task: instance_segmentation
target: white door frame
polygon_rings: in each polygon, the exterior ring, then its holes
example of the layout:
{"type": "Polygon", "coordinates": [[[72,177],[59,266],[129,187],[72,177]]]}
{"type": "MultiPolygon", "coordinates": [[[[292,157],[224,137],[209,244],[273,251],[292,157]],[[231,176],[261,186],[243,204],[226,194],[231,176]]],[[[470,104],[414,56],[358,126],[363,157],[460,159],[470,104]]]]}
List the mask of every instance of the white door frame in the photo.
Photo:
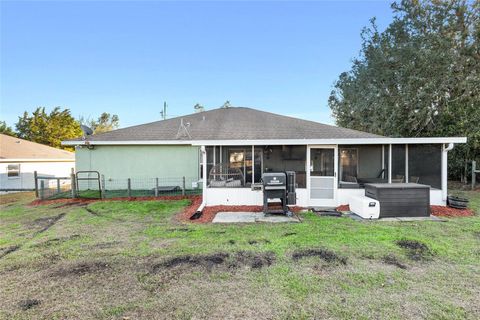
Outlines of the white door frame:
{"type": "Polygon", "coordinates": [[[306,175],[307,179],[306,183],[308,198],[308,202],[309,206],[322,207],[328,207],[337,206],[338,176],[338,145],[307,145],[306,166],[306,175]],[[311,167],[311,149],[318,149],[316,148],[325,149],[334,149],[334,167],[333,186],[333,199],[311,199],[311,177],[310,173],[311,167]]]}

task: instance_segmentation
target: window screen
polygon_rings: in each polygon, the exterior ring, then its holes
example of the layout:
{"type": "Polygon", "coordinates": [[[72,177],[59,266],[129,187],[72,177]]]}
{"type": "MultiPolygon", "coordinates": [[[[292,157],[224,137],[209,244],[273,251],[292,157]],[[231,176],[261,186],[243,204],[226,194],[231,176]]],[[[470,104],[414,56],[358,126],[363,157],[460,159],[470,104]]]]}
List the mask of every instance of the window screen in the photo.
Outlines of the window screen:
{"type": "Polygon", "coordinates": [[[405,145],[392,145],[392,183],[402,183],[406,182],[405,163],[405,145]]]}
{"type": "Polygon", "coordinates": [[[441,189],[441,145],[432,145],[422,144],[420,145],[409,145],[408,153],[409,165],[408,169],[409,171],[409,182],[424,184],[429,185],[433,188],[441,189]]]}

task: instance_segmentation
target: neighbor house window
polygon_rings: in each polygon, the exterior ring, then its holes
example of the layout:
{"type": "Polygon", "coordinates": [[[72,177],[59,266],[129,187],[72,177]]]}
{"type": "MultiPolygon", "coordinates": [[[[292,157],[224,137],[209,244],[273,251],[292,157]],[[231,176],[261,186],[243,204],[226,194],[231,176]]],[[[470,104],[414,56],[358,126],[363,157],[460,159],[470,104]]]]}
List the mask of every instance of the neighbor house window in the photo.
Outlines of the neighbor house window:
{"type": "Polygon", "coordinates": [[[20,165],[18,164],[12,164],[7,166],[7,174],[8,178],[15,178],[20,176],[20,165]]]}

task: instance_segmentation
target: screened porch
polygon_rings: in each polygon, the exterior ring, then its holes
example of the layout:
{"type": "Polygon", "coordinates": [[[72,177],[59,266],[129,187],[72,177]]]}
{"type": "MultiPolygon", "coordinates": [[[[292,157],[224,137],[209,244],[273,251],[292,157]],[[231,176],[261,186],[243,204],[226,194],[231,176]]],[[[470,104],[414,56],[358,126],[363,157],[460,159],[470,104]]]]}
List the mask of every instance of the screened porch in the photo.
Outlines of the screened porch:
{"type": "Polygon", "coordinates": [[[416,183],[429,185],[434,189],[441,189],[442,185],[442,144],[396,144],[392,145],[343,145],[339,146],[338,167],[339,171],[338,188],[363,188],[366,183],[416,183]]]}
{"type": "MultiPolygon", "coordinates": [[[[306,188],[306,156],[307,150],[306,146],[296,145],[276,145],[272,146],[206,146],[207,162],[207,188],[252,188],[252,185],[260,184],[263,172],[294,171],[296,174],[296,184],[297,188],[306,188]]],[[[200,162],[200,174],[203,180],[203,164],[200,162]]]]}

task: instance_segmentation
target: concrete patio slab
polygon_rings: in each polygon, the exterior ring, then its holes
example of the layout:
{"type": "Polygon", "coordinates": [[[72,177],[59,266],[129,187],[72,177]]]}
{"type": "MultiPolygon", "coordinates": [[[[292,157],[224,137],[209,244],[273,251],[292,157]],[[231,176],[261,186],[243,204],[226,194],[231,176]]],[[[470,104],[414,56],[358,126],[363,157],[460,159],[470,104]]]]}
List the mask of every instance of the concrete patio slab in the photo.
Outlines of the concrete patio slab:
{"type": "Polygon", "coordinates": [[[278,223],[299,222],[298,217],[288,217],[284,215],[280,214],[265,214],[262,212],[218,212],[212,222],[215,223],[252,223],[259,222],[274,223],[278,223]]]}
{"type": "Polygon", "coordinates": [[[344,215],[358,221],[369,221],[390,222],[403,222],[424,221],[444,221],[444,220],[438,217],[432,215],[428,217],[392,217],[376,219],[364,219],[361,217],[352,212],[348,213],[344,215]]]}

